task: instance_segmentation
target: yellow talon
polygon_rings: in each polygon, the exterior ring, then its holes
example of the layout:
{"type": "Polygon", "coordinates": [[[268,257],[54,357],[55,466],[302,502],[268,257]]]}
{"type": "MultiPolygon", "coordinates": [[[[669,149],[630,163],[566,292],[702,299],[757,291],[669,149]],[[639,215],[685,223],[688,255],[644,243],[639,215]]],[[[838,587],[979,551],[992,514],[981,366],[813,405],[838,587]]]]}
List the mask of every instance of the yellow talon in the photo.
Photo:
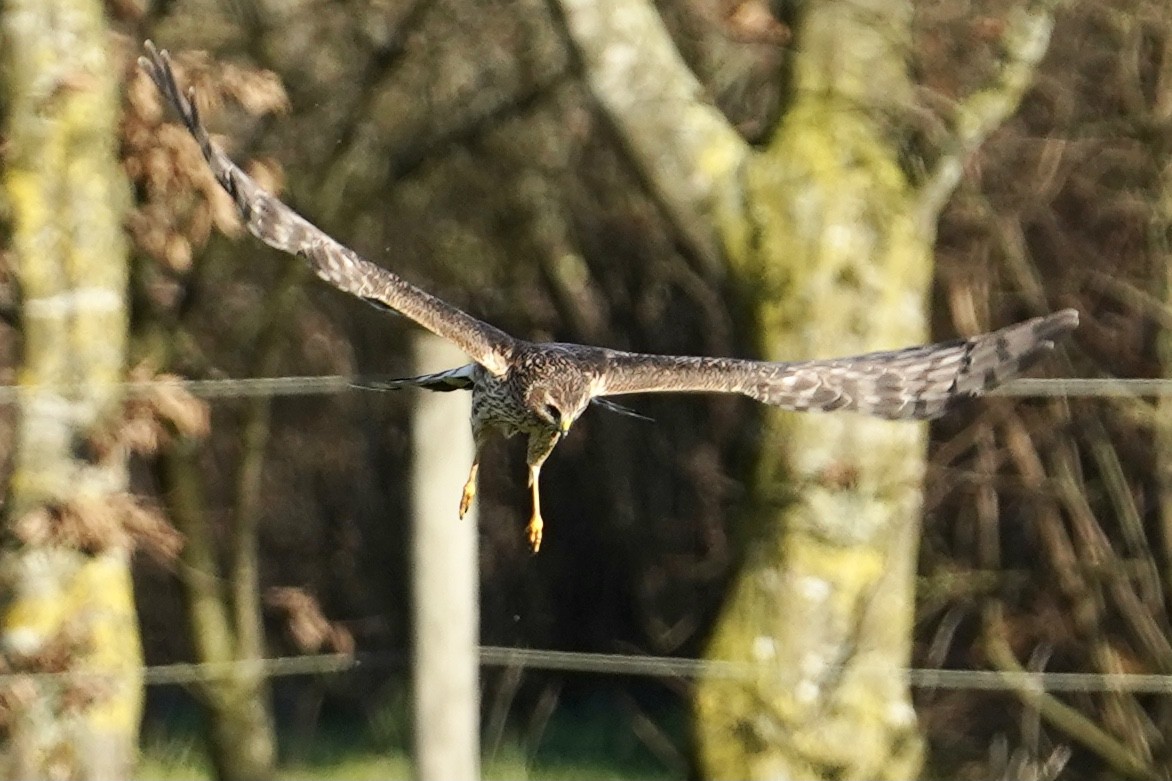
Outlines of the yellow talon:
{"type": "Polygon", "coordinates": [[[464,486],[459,507],[459,518],[462,519],[468,511],[476,493],[475,483],[471,481],[464,486]]]}
{"type": "Polygon", "coordinates": [[[477,481],[478,463],[474,462],[471,469],[467,480],[464,486],[459,507],[459,518],[462,519],[468,511],[477,491],[477,481]]]}
{"type": "Polygon", "coordinates": [[[528,540],[535,555],[540,549],[543,535],[543,521],[540,515],[535,514],[530,520],[527,528],[528,540]]]}

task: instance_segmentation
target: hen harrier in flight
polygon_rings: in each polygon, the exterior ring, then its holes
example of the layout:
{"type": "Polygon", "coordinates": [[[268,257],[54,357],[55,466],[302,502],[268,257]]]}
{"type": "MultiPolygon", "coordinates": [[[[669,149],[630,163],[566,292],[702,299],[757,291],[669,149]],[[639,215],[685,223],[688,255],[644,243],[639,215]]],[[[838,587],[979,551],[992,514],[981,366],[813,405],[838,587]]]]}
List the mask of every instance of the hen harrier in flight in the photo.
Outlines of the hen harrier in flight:
{"type": "Polygon", "coordinates": [[[941,415],[958,399],[976,396],[1026,369],[1078,324],[1078,313],[1070,308],[973,338],[837,359],[773,363],[739,359],[639,354],[577,344],[529,342],[512,336],[419,289],[384,268],[374,265],[330,237],[262,188],[212,143],[195,106],[193,89],[185,97],[176,84],[168,54],[147,42],[140,63],[192,133],[217,180],[232,198],[250,232],[270,246],[302,257],[323,280],[380,308],[396,311],[463,350],[475,362],[449,371],[383,383],[376,387],[391,389],[413,386],[437,391],[472,390],[471,423],[477,451],[458,507],[462,518],[475,495],[481,448],[491,434],[528,434],[527,463],[533,510],[526,532],[535,553],[541,545],[543,528],[538,481],[543,462],[590,403],[617,408],[606,397],[624,394],[659,392],[738,393],[765,403],[792,410],[851,410],[888,419],[929,419],[941,415]]]}

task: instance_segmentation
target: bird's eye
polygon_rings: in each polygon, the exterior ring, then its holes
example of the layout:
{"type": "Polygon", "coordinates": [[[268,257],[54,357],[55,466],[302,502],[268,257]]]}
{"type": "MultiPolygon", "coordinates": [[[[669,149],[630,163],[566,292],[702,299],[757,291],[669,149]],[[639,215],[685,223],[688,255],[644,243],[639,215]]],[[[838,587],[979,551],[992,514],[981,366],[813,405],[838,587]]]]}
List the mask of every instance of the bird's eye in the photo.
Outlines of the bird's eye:
{"type": "Polygon", "coordinates": [[[551,403],[546,403],[544,406],[544,411],[550,421],[556,422],[560,421],[561,414],[559,409],[551,403]]]}

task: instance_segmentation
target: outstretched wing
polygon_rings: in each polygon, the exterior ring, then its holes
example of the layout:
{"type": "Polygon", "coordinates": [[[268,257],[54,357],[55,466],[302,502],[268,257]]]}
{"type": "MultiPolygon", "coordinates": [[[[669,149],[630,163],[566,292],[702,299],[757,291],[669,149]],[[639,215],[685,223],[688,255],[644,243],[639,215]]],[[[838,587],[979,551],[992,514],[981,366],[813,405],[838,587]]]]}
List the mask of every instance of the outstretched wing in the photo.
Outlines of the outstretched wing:
{"type": "Polygon", "coordinates": [[[733,359],[661,356],[606,351],[596,395],[610,395],[649,392],[736,392],[769,404],[795,410],[852,410],[888,419],[929,419],[943,414],[955,400],[977,395],[1019,374],[1052,348],[1055,340],[1072,331],[1078,325],[1078,313],[1071,308],[1047,316],[1033,319],[973,338],[845,358],[789,363],[772,363],[733,359]]]}
{"type": "Polygon", "coordinates": [[[504,332],[423,291],[390,272],[365,260],[333,239],[262,188],[213,144],[201,120],[191,93],[186,96],[177,87],[167,51],[158,51],[149,40],[145,45],[147,55],[138,61],[180,116],[199,146],[217,180],[231,196],[249,231],[270,246],[303,257],[317,275],[330,284],[380,307],[399,312],[438,336],[449,340],[493,374],[504,375],[516,341],[504,332]]]}

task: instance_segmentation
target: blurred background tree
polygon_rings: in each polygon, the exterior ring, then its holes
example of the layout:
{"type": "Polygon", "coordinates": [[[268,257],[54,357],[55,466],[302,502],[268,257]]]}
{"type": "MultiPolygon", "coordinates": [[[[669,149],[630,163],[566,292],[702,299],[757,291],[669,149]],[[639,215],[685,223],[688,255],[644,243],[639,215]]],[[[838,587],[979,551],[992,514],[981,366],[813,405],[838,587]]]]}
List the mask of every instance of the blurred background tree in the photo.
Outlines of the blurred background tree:
{"type": "MultiPolygon", "coordinates": [[[[954,108],[930,166],[905,169],[903,156],[917,129],[908,61],[913,5],[905,2],[829,2],[793,5],[776,24],[790,32],[791,56],[782,75],[785,106],[754,151],[706,101],[664,31],[652,5],[566,1],[560,4],[594,92],[618,129],[664,210],[710,264],[727,257],[766,358],[855,354],[925,341],[931,244],[939,211],[958,181],[963,160],[1015,108],[1048,44],[1051,20],[1045,3],[1015,8],[1005,23],[995,74],[954,108]]],[[[926,427],[841,416],[801,416],[768,413],[746,518],[737,534],[735,578],[709,645],[709,658],[754,665],[750,678],[711,677],[698,683],[695,729],[706,777],[909,778],[920,772],[921,746],[903,672],[909,663],[915,553],[926,450],[926,427]]]]}
{"type": "Polygon", "coordinates": [[[134,768],[142,700],[142,654],[132,592],[130,555],[138,539],[154,540],[156,552],[173,552],[174,535],[156,514],[128,494],[127,441],[120,414],[127,349],[128,246],[121,224],[129,203],[127,183],[116,152],[119,85],[102,4],[94,0],[11,1],[0,6],[0,49],[3,53],[5,274],[8,287],[19,285],[19,300],[9,297],[5,314],[10,324],[19,323],[19,339],[6,346],[8,382],[17,381],[19,407],[6,417],[7,482],[0,567],[0,642],[4,673],[29,673],[0,683],[1,765],[6,778],[126,779],[134,768]]]}
{"type": "MultiPolygon", "coordinates": [[[[634,45],[632,57],[681,56],[699,83],[675,94],[683,65],[657,70],[653,88],[632,79],[626,109],[608,96],[570,2],[296,0],[282,3],[109,2],[126,76],[146,36],[188,56],[184,61],[236,159],[254,161],[301,211],[366,255],[514,333],[660,352],[801,357],[970,333],[1065,305],[1085,313],[1065,375],[1167,377],[1169,42],[1167,5],[1144,0],[1065,4],[1056,13],[1052,44],[1017,112],[1002,124],[971,125],[973,98],[1012,81],[1015,36],[1033,5],[1024,2],[780,3],[687,0],[622,6],[672,38],[634,45]],[[726,153],[704,158],[700,193],[665,190],[662,172],[624,115],[657,107],[665,156],[690,126],[720,139],[726,153]],[[822,194],[805,239],[795,239],[803,181],[822,194]],[[835,215],[870,238],[835,250],[825,223],[835,215]],[[681,106],[711,100],[699,124],[683,123],[662,102],[666,93],[681,106]],[[262,69],[289,89],[287,109],[253,76],[262,69]]],[[[872,430],[858,421],[771,416],[738,399],[638,399],[654,425],[592,412],[544,471],[549,534],[540,556],[530,558],[520,531],[527,515],[517,449],[498,444],[486,455],[480,504],[483,643],[693,657],[710,644],[724,658],[753,658],[755,636],[718,639],[746,593],[788,680],[766,693],[746,736],[765,736],[766,755],[806,724],[795,656],[840,648],[848,674],[819,681],[812,704],[846,731],[846,739],[780,746],[788,763],[861,774],[915,766],[925,736],[929,775],[944,777],[1156,777],[1168,767],[1169,698],[1112,692],[1034,696],[1029,692],[919,691],[912,723],[901,668],[914,665],[1004,669],[1030,664],[1060,671],[1169,673],[1167,598],[1172,595],[1166,405],[1125,399],[983,401],[934,426],[928,440],[922,544],[915,562],[922,430],[907,426],[892,469],[911,476],[870,516],[863,500],[820,517],[868,548],[844,548],[813,524],[777,522],[804,497],[861,498],[881,485],[849,457],[796,465],[772,441],[843,440],[872,430]],[[846,619],[758,584],[776,556],[800,552],[816,582],[858,576],[835,590],[846,619]],[[877,758],[868,767],[845,765],[840,753],[865,743],[877,758]]],[[[219,584],[211,619],[228,630],[223,659],[347,647],[393,655],[406,649],[407,397],[354,393],[150,406],[159,447],[132,462],[137,495],[161,499],[178,525],[176,475],[196,480],[210,582],[193,561],[135,566],[144,647],[150,663],[207,658],[207,634],[175,629],[199,582],[219,584]],[[243,543],[255,529],[254,575],[243,543]],[[322,632],[296,632],[314,614],[322,632]]],[[[199,162],[152,115],[141,86],[128,78],[124,154],[134,182],[131,363],[144,378],[408,373],[407,326],[316,284],[302,285],[254,243],[213,236],[232,224],[199,162]]],[[[534,751],[554,702],[585,713],[600,697],[677,777],[695,754],[677,724],[691,685],[503,671],[486,675],[485,720],[489,749],[506,724],[529,726],[534,751]]],[[[278,733],[320,734],[316,716],[370,718],[402,691],[402,678],[378,671],[276,687],[278,733]]],[[[10,318],[0,333],[0,357],[11,382],[21,333],[10,318]]],[[[152,713],[169,713],[169,694],[151,690],[152,713]]],[[[18,301],[6,276],[3,301],[18,301]]]]}

